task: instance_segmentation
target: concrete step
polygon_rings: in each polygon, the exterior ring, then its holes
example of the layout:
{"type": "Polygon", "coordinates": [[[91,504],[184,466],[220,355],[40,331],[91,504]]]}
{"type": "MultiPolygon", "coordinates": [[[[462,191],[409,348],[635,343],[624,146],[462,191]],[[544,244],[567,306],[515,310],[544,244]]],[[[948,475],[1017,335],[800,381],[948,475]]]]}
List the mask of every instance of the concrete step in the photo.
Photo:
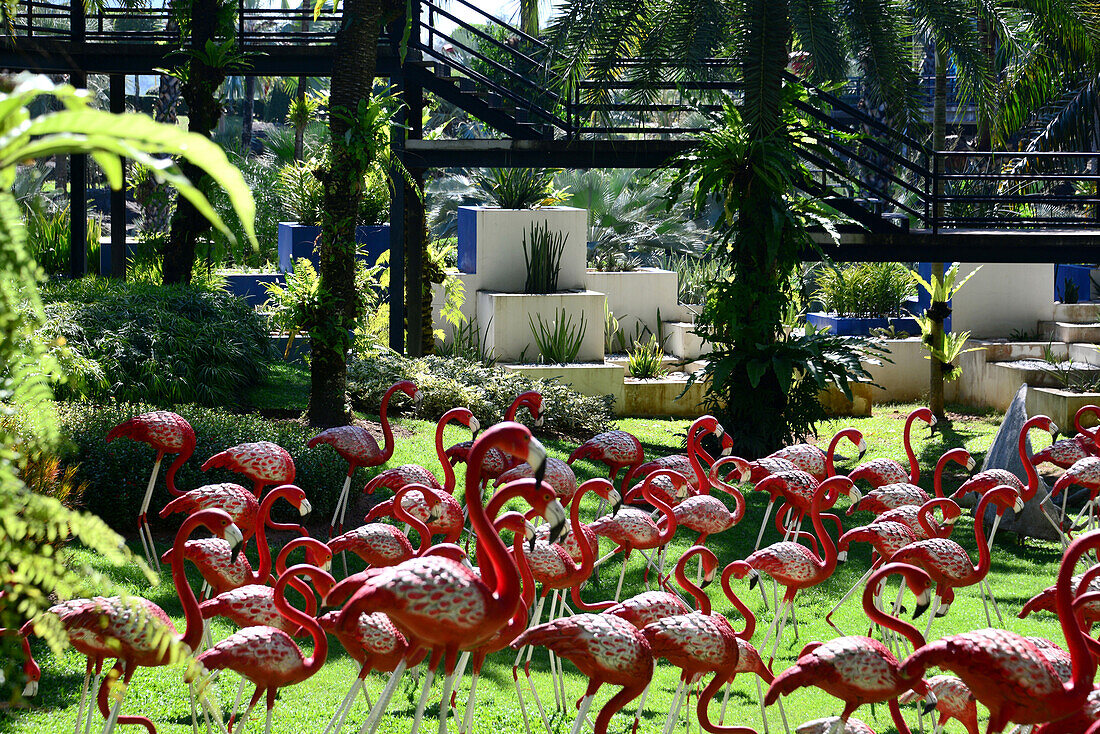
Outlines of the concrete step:
{"type": "Polygon", "coordinates": [[[1068,323],[1095,323],[1100,321],[1100,303],[1084,302],[1085,303],[1068,304],[1054,303],[1054,321],[1068,323]]]}
{"type": "Polygon", "coordinates": [[[1069,348],[1065,343],[1052,341],[1029,342],[996,341],[986,340],[976,341],[972,340],[971,344],[983,347],[985,360],[990,363],[1001,362],[1009,362],[1026,359],[1043,359],[1049,352],[1055,359],[1065,359],[1069,353],[1069,348]]]}
{"type": "Polygon", "coordinates": [[[1014,385],[1025,384],[1030,386],[1053,387],[1062,387],[1067,379],[1074,373],[1082,375],[1100,375],[1100,366],[1078,362],[1068,362],[1053,364],[1047,363],[1040,360],[1021,360],[1014,362],[998,362],[990,365],[998,374],[1003,375],[1014,385]]]}
{"type": "Polygon", "coordinates": [[[666,352],[670,353],[681,360],[696,360],[707,351],[704,340],[694,333],[694,325],[688,322],[676,321],[664,321],[663,326],[666,352]]]}
{"type": "Polygon", "coordinates": [[[1100,343],[1100,322],[1094,322],[1088,323],[1055,322],[1053,333],[1055,340],[1067,343],[1085,343],[1096,344],[1100,343]]]}

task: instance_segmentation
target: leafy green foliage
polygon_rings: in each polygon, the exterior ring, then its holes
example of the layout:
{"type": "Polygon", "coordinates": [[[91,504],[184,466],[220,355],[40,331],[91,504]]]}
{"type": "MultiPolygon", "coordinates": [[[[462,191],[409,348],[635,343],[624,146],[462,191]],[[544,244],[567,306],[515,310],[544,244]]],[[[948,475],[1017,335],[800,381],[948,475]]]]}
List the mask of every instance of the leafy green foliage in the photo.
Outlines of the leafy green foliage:
{"type": "MultiPolygon", "coordinates": [[[[114,587],[107,579],[76,559],[71,550],[81,545],[111,565],[133,561],[124,544],[100,519],[68,509],[57,497],[31,491],[23,479],[31,457],[51,456],[60,434],[52,401],[51,382],[65,379],[47,341],[35,337],[47,318],[37,289],[41,273],[27,248],[26,234],[12,190],[17,165],[31,160],[70,153],[91,153],[113,187],[122,187],[122,158],[132,159],[149,168],[160,181],[170,182],[203,214],[225,228],[205,197],[181,174],[171,160],[156,155],[178,155],[215,177],[227,190],[251,237],[252,198],[239,175],[220,150],[208,141],[140,115],[116,115],[88,108],[88,94],[67,85],[55,85],[45,77],[24,75],[0,82],[0,313],[0,415],[0,495],[0,628],[17,628],[56,601],[84,595],[113,593],[114,587]],[[63,110],[32,117],[30,106],[51,100],[62,103],[63,110]]],[[[14,648],[12,635],[0,636],[0,673],[7,679],[17,679],[15,667],[23,656],[14,648]]],[[[58,626],[44,621],[35,625],[35,631],[57,650],[68,640],[58,626]]],[[[188,654],[176,646],[174,636],[159,629],[167,655],[188,654]]],[[[139,560],[137,568],[149,572],[139,560]]]]}
{"type": "Polygon", "coordinates": [[[62,340],[69,349],[92,364],[73,362],[74,374],[82,379],[61,388],[63,393],[98,399],[141,400],[162,406],[195,402],[207,405],[232,405],[238,403],[244,388],[255,381],[269,352],[266,332],[260,319],[245,302],[224,292],[206,290],[192,286],[165,286],[89,278],[51,283],[42,288],[47,319],[39,331],[39,338],[47,343],[62,340]]]}
{"type": "Polygon", "coordinates": [[[640,379],[652,379],[658,377],[662,371],[663,352],[655,336],[651,335],[648,342],[636,341],[634,347],[628,352],[628,369],[631,376],[640,379]]]}
{"type": "Polygon", "coordinates": [[[573,323],[572,315],[567,313],[564,309],[557,310],[549,324],[544,321],[541,314],[536,314],[537,326],[529,315],[530,328],[542,361],[553,364],[567,364],[575,361],[581,347],[587,326],[586,317],[582,312],[578,325],[573,323]]]}
{"type": "Polygon", "coordinates": [[[238,167],[254,197],[256,208],[254,223],[258,248],[248,247],[244,227],[234,210],[229,198],[223,191],[216,189],[210,195],[210,201],[234,236],[229,238],[217,230],[211,234],[209,248],[203,259],[218,265],[228,264],[249,268],[262,268],[277,262],[278,223],[286,220],[286,209],[278,191],[279,171],[275,157],[269,154],[252,156],[231,152],[229,156],[234,165],[238,167]]]}
{"type": "Polygon", "coordinates": [[[536,222],[531,224],[530,230],[523,232],[522,239],[526,271],[526,278],[524,292],[530,294],[543,294],[556,292],[561,266],[561,260],[568,237],[567,233],[552,231],[545,219],[541,226],[536,222]]]}
{"type": "Polygon", "coordinates": [[[700,304],[706,301],[707,292],[712,282],[726,281],[732,278],[730,265],[715,257],[697,258],[685,255],[683,256],[670,256],[663,261],[662,268],[677,272],[678,286],[678,302],[688,304],[700,304]]]}
{"type": "Polygon", "coordinates": [[[423,396],[422,401],[408,407],[414,417],[435,419],[454,406],[468,407],[484,426],[499,422],[516,395],[534,389],[542,394],[546,421],[541,431],[577,438],[587,438],[610,427],[612,396],[584,396],[555,380],[533,379],[503,368],[487,366],[467,359],[433,356],[411,360],[384,349],[376,355],[357,355],[349,361],[349,391],[356,409],[375,412],[379,409],[382,394],[396,381],[407,379],[416,382],[423,396]]]}
{"type": "Polygon", "coordinates": [[[962,373],[961,368],[953,363],[962,353],[983,349],[979,347],[967,349],[965,345],[970,335],[970,331],[943,333],[943,323],[951,311],[948,302],[965,284],[971,278],[981,269],[980,265],[968,274],[960,282],[956,283],[961,263],[956,262],[943,274],[931,271],[931,284],[914,271],[910,274],[930,296],[930,307],[926,312],[915,318],[922,331],[922,345],[929,353],[930,357],[940,363],[945,380],[956,380],[962,373]]]}
{"type": "Polygon", "coordinates": [[[451,339],[436,347],[436,354],[445,357],[455,357],[482,364],[490,367],[496,364],[497,360],[494,352],[483,343],[482,334],[476,318],[458,324],[454,326],[451,339]]]}
{"type": "Polygon", "coordinates": [[[862,263],[826,268],[817,277],[818,290],[814,296],[822,301],[827,311],[843,316],[870,317],[901,316],[903,308],[903,303],[916,294],[916,286],[907,267],[900,263],[862,263]]]}
{"type": "Polygon", "coordinates": [[[323,184],[316,174],[319,167],[318,161],[312,159],[307,161],[298,161],[287,164],[279,170],[276,186],[276,191],[282,201],[284,207],[295,222],[302,225],[320,226],[323,207],[323,184]]]}
{"type": "Polygon", "coordinates": [[[555,203],[560,197],[552,191],[554,171],[550,169],[510,168],[490,168],[473,175],[473,182],[483,195],[495,205],[503,209],[531,209],[541,206],[555,203]]]}
{"type": "Polygon", "coordinates": [[[1071,278],[1065,278],[1063,285],[1063,303],[1070,304],[1075,304],[1078,302],[1080,293],[1078,286],[1075,280],[1071,278]]]}

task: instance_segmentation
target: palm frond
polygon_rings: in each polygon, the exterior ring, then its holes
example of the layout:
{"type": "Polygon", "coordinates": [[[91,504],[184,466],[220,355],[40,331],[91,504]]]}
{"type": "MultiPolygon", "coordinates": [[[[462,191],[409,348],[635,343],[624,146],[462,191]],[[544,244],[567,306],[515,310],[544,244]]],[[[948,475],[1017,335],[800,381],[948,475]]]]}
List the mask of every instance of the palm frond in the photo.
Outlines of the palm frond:
{"type": "Polygon", "coordinates": [[[906,9],[889,0],[839,0],[841,14],[848,28],[851,50],[859,65],[868,87],[877,102],[886,102],[889,116],[898,121],[911,121],[917,119],[917,104],[914,92],[917,88],[917,79],[911,63],[910,48],[904,39],[912,38],[912,30],[906,22],[906,9]]]}
{"type": "Polygon", "coordinates": [[[810,78],[815,84],[843,79],[847,73],[847,57],[845,45],[845,30],[839,19],[837,0],[791,0],[789,4],[793,32],[801,47],[811,57],[810,78]]]}

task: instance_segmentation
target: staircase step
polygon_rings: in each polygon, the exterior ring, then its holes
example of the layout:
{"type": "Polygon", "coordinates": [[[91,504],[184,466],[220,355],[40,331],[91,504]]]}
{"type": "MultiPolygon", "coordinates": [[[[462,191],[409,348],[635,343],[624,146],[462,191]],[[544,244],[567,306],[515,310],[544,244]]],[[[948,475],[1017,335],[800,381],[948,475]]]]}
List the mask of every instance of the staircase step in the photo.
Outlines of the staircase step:
{"type": "Polygon", "coordinates": [[[903,213],[889,212],[882,215],[883,219],[904,232],[908,232],[910,229],[910,220],[909,216],[903,213]]]}
{"type": "Polygon", "coordinates": [[[1081,343],[1100,344],[1100,323],[1081,323],[1055,322],[1054,335],[1058,341],[1069,343],[1081,343]]]}
{"type": "Polygon", "coordinates": [[[1100,303],[1091,303],[1087,302],[1072,304],[1056,303],[1054,307],[1054,321],[1069,323],[1095,323],[1100,321],[1100,303]]]}
{"type": "Polygon", "coordinates": [[[459,88],[462,92],[469,93],[473,93],[477,91],[477,86],[475,81],[467,77],[459,77],[457,79],[459,88]]]}
{"type": "Polygon", "coordinates": [[[665,342],[665,351],[682,360],[696,360],[707,351],[704,340],[694,333],[694,325],[687,322],[666,321],[662,323],[665,342]]]}

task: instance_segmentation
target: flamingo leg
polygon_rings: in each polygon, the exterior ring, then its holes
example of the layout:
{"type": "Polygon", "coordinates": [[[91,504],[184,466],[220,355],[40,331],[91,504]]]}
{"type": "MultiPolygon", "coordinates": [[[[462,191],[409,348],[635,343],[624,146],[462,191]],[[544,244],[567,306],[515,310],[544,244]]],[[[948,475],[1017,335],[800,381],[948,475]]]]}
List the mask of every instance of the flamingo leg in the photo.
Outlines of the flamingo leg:
{"type": "Polygon", "coordinates": [[[273,707],[269,706],[268,705],[266,713],[265,734],[271,734],[272,729],[273,707]]]}
{"type": "Polygon", "coordinates": [[[86,670],[84,678],[80,701],[76,717],[76,721],[74,730],[74,734],[80,734],[81,724],[84,717],[84,709],[87,702],[87,697],[89,688],[89,684],[92,674],[93,663],[90,657],[87,660],[86,670]]]}
{"type": "MultiPolygon", "coordinates": [[[[95,707],[92,701],[89,702],[84,723],[84,731],[90,734],[92,727],[92,718],[95,707]]],[[[93,680],[91,691],[98,691],[102,678],[102,671],[98,670],[93,680]]],[[[80,723],[78,719],[78,728],[80,723]]]]}
{"type": "MultiPolygon", "coordinates": [[[[719,715],[719,726],[724,725],[724,720],[732,688],[732,681],[728,681],[724,687],[723,699],[719,715]]],[[[758,697],[763,707],[763,696],[759,684],[757,680],[758,697]]],[[[767,734],[767,722],[764,718],[765,734],[767,734]]]]}
{"type": "Polygon", "coordinates": [[[330,734],[330,732],[337,732],[341,730],[347,715],[364,683],[363,679],[358,675],[327,726],[321,734],[330,734]]]}
{"type": "Polygon", "coordinates": [[[761,544],[763,535],[765,531],[770,514],[775,501],[775,497],[772,497],[767,506],[765,512],[754,548],[754,552],[759,549],[761,544]]]}
{"type": "MultiPolygon", "coordinates": [[[[790,731],[782,700],[778,700],[777,703],[784,729],[786,734],[790,734],[790,731]]],[[[760,683],[758,678],[757,683],[759,693],[759,687],[760,683]]],[[[760,700],[763,701],[763,697],[761,696],[760,700]]],[[[765,719],[765,728],[766,726],[766,717],[765,719]]]]}
{"type": "Polygon", "coordinates": [[[410,731],[410,734],[417,734],[420,724],[422,720],[436,672],[434,669],[429,669],[426,674],[421,693],[410,731]]]}
{"type": "Polygon", "coordinates": [[[358,734],[375,734],[380,724],[382,718],[392,698],[397,687],[401,681],[407,665],[407,660],[403,659],[398,664],[390,677],[360,729],[358,734]]]}
{"type": "Polygon", "coordinates": [[[440,709],[438,734],[448,734],[448,729],[447,723],[450,715],[451,705],[451,694],[454,687],[455,679],[454,672],[444,675],[443,689],[440,709]]]}
{"type": "MultiPolygon", "coordinates": [[[[991,551],[997,530],[1002,519],[1002,515],[998,512],[995,516],[987,543],[987,549],[991,551]]],[[[983,518],[977,518],[975,522],[982,522],[983,518]]]]}
{"type": "Polygon", "coordinates": [[[127,676],[124,672],[120,680],[121,690],[116,701],[112,706],[106,720],[102,734],[111,734],[117,724],[117,721],[121,711],[121,707],[126,695],[128,689],[127,676]]]}
{"type": "MultiPolygon", "coordinates": [[[[555,702],[555,711],[565,711],[565,703],[560,691],[557,676],[556,656],[548,647],[547,649],[555,702]]],[[[554,590],[551,596],[548,620],[548,623],[554,621],[557,609],[558,595],[558,591],[554,590]]]]}
{"type": "MultiPolygon", "coordinates": [[[[529,666],[534,650],[533,646],[528,645],[520,650],[516,659],[513,671],[517,684],[517,690],[519,690],[518,671],[522,658],[526,655],[526,660],[524,664],[524,673],[529,687],[546,729],[550,731],[549,718],[545,713],[545,709],[538,694],[530,675],[529,666]]],[[[541,621],[542,609],[545,603],[546,597],[541,595],[536,605],[532,617],[533,621],[531,626],[538,625],[541,621]]]]}
{"type": "Polygon", "coordinates": [[[476,692],[479,674],[474,672],[471,679],[471,684],[465,710],[462,724],[459,730],[459,734],[468,734],[472,728],[473,716],[476,704],[476,692]]]}
{"type": "Polygon", "coordinates": [[[683,696],[685,689],[685,682],[681,679],[678,683],[670,709],[666,717],[666,720],[662,730],[662,734],[671,734],[675,727],[683,701],[683,696]]]}
{"type": "Polygon", "coordinates": [[[238,689],[231,711],[230,719],[232,719],[236,716],[240,702],[242,698],[246,680],[243,676],[240,681],[238,689]]]}
{"type": "Polygon", "coordinates": [[[782,639],[782,634],[786,626],[787,620],[793,611],[794,600],[789,601],[784,601],[782,611],[777,613],[778,623],[770,659],[773,660],[777,652],[782,639]]]}
{"type": "Polygon", "coordinates": [[[148,565],[159,574],[161,570],[147,519],[147,514],[152,494],[163,458],[163,453],[159,451],[146,489],[139,515],[139,530],[148,565]]]}
{"type": "Polygon", "coordinates": [[[628,559],[624,555],[623,562],[621,567],[620,576],[618,581],[614,598],[614,602],[618,602],[620,597],[625,575],[625,571],[628,559]]]}
{"type": "Polygon", "coordinates": [[[527,734],[531,734],[530,722],[523,693],[518,674],[518,666],[514,666],[513,671],[513,677],[521,712],[527,734]]]}
{"type": "Polygon", "coordinates": [[[861,591],[866,581],[874,571],[877,566],[873,565],[845,594],[829,612],[825,615],[825,621],[838,632],[839,635],[843,636],[846,634],[832,620],[832,616],[848,598],[849,598],[857,591],[861,591]]]}
{"type": "Polygon", "coordinates": [[[988,595],[989,601],[998,619],[1000,627],[1004,626],[1003,618],[1000,611],[994,594],[991,586],[987,576],[982,582],[988,595]]]}
{"type": "MultiPolygon", "coordinates": [[[[344,525],[349,498],[349,492],[354,470],[354,466],[349,466],[349,471],[345,479],[330,526],[329,537],[330,541],[334,536],[334,529],[338,530],[337,534],[342,534],[344,525]]],[[[346,557],[346,551],[342,551],[340,555],[343,566],[344,576],[348,576],[348,571],[346,557]]]]}
{"type": "Polygon", "coordinates": [[[578,704],[578,713],[573,726],[571,734],[581,734],[582,728],[586,720],[588,712],[592,704],[594,695],[585,695],[578,704]]]}
{"type": "Polygon", "coordinates": [[[940,600],[938,595],[933,597],[930,608],[928,611],[929,616],[924,635],[925,639],[928,639],[933,620],[936,618],[940,605],[940,600]]]}
{"type": "Polygon", "coordinates": [[[639,703],[635,714],[633,727],[631,731],[636,732],[638,728],[642,714],[643,714],[646,700],[649,691],[652,685],[652,681],[653,677],[656,673],[656,661],[653,662],[653,672],[651,675],[649,682],[643,690],[639,700],[639,703]]]}

